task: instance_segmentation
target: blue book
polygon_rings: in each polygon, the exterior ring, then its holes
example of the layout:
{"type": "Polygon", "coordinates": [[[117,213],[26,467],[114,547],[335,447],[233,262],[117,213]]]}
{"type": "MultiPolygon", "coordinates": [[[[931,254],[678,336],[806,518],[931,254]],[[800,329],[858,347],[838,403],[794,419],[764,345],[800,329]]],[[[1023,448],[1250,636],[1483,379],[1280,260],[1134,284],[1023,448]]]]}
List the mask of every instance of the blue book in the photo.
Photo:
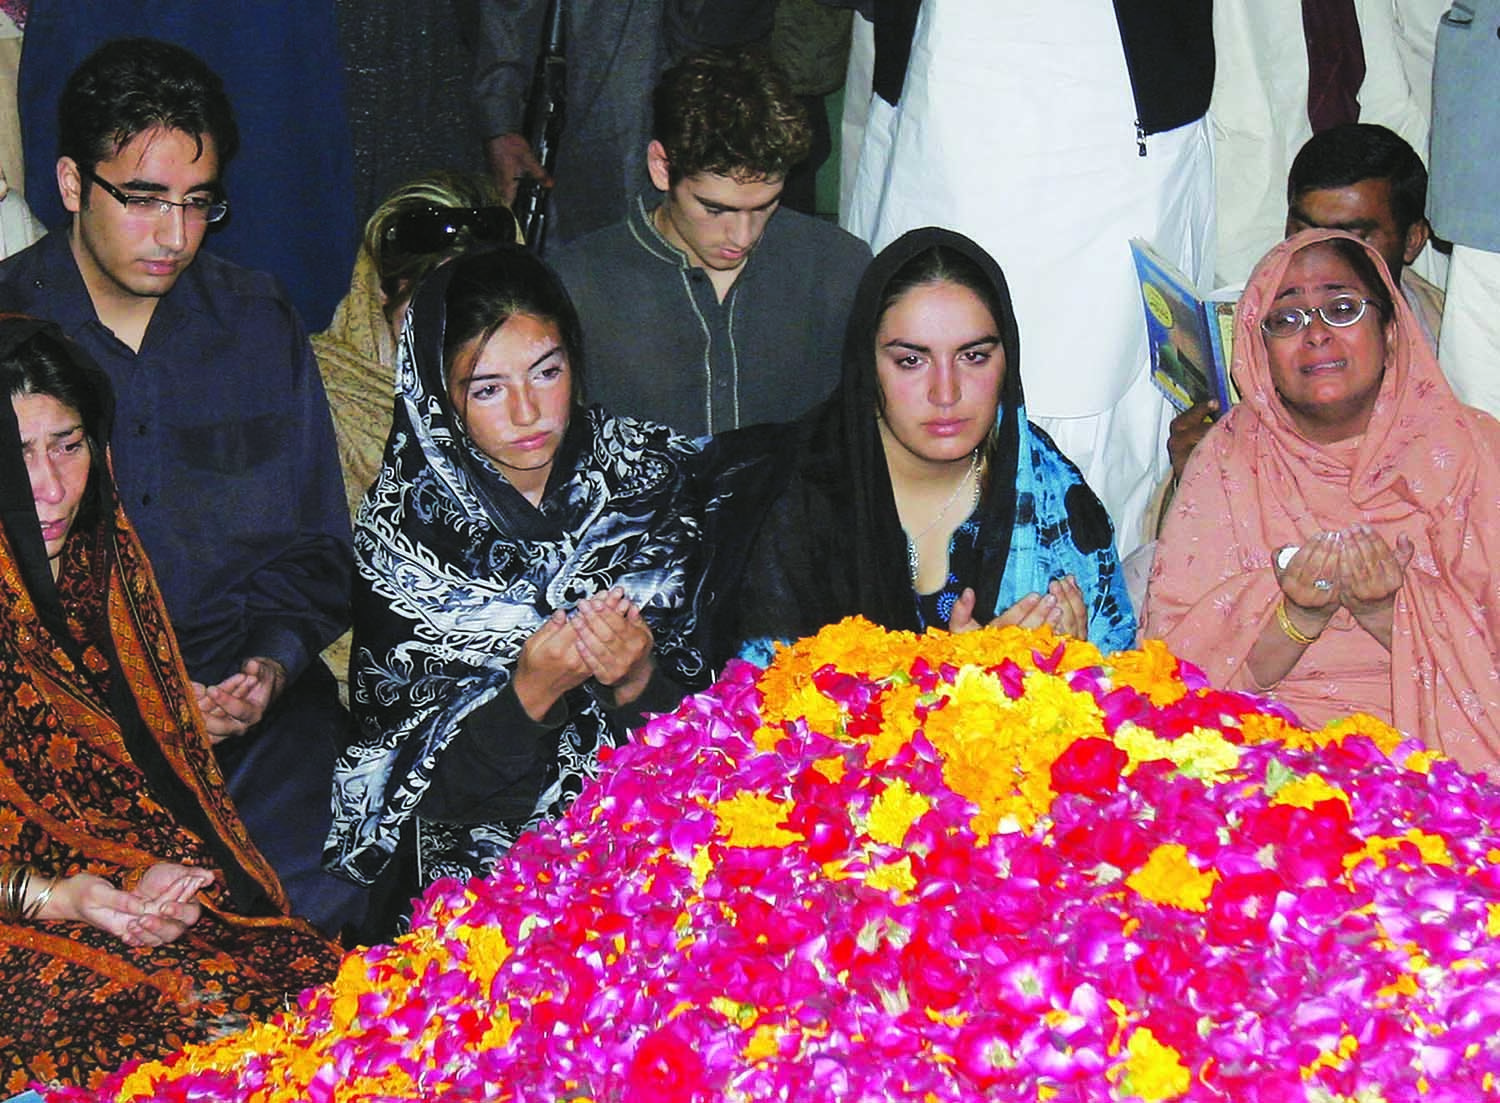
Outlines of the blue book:
{"type": "Polygon", "coordinates": [[[1233,335],[1233,314],[1241,289],[1227,288],[1204,295],[1199,293],[1180,270],[1138,237],[1130,242],[1140,286],[1151,354],[1153,381],[1178,411],[1210,398],[1218,398],[1221,413],[1239,398],[1229,372],[1233,335]]]}

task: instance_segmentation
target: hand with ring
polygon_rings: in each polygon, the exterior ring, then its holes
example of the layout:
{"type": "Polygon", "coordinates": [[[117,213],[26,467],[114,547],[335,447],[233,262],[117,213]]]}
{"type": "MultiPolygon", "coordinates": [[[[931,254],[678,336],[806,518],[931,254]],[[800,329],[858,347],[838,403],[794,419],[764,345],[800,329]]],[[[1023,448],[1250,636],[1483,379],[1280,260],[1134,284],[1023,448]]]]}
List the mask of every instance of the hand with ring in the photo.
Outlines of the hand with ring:
{"type": "Polygon", "coordinates": [[[1274,557],[1273,568],[1289,613],[1293,616],[1298,628],[1311,636],[1319,634],[1340,606],[1339,584],[1342,543],[1342,533],[1321,532],[1317,534],[1301,547],[1290,546],[1279,549],[1274,557]]]}

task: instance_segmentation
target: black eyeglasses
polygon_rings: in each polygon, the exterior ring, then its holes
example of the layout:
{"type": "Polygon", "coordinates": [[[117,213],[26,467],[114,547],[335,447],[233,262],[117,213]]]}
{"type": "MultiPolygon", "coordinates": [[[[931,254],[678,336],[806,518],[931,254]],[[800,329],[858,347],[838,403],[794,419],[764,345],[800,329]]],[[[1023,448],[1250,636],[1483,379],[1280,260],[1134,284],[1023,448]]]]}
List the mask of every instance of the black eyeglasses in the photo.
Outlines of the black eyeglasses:
{"type": "Polygon", "coordinates": [[[1308,308],[1288,307],[1278,307],[1267,313],[1261,324],[1262,331],[1273,337],[1282,338],[1294,336],[1311,324],[1314,314],[1321,318],[1326,325],[1337,328],[1346,328],[1359,322],[1373,301],[1350,294],[1339,294],[1320,306],[1308,308]]]}
{"type": "Polygon", "coordinates": [[[463,232],[486,242],[515,242],[517,238],[516,222],[510,210],[502,205],[479,208],[459,208],[430,205],[405,211],[398,215],[384,231],[383,238],[386,243],[403,253],[418,254],[443,252],[451,248],[463,232]]]}
{"type": "Polygon", "coordinates": [[[187,220],[209,224],[221,221],[227,214],[229,207],[228,201],[224,199],[213,199],[206,196],[193,196],[181,202],[171,200],[155,195],[131,194],[124,192],[92,171],[84,169],[81,174],[100,187],[123,206],[128,216],[149,220],[163,220],[175,209],[182,210],[187,220]]]}

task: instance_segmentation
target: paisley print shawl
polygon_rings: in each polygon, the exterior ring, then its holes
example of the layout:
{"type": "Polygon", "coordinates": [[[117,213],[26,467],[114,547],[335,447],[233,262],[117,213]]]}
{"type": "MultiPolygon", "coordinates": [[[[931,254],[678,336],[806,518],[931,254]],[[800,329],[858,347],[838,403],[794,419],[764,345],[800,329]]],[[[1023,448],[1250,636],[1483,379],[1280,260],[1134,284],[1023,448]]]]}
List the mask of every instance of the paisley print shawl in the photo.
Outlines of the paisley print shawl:
{"type": "Polygon", "coordinates": [[[589,683],[566,696],[569,719],[561,729],[540,798],[531,814],[515,822],[454,825],[434,823],[417,814],[438,762],[467,716],[492,700],[509,684],[524,642],[553,613],[618,585],[639,606],[654,635],[658,667],[681,686],[702,685],[706,667],[691,641],[699,523],[687,503],[685,463],[695,449],[667,428],[576,406],[538,509],[513,490],[468,440],[439,396],[442,300],[431,293],[419,296],[398,351],[396,408],[383,464],[358,513],[351,702],[360,730],[336,772],[335,819],[326,860],[356,879],[373,884],[405,839],[418,853],[418,882],[484,873],[528,825],[559,814],[597,772],[598,751],[626,737],[589,683]]]}

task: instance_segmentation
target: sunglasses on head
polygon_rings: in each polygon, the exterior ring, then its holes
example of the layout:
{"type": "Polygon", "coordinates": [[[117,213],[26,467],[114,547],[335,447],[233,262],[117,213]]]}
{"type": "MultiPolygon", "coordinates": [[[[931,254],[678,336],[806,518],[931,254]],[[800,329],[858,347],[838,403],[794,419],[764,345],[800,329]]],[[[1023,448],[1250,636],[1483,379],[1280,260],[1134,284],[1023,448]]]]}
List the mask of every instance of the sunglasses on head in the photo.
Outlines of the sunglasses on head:
{"type": "Polygon", "coordinates": [[[403,253],[417,254],[442,252],[451,249],[462,233],[486,242],[516,242],[516,222],[510,210],[502,206],[463,208],[427,206],[406,211],[397,216],[384,233],[385,242],[403,253]]]}

